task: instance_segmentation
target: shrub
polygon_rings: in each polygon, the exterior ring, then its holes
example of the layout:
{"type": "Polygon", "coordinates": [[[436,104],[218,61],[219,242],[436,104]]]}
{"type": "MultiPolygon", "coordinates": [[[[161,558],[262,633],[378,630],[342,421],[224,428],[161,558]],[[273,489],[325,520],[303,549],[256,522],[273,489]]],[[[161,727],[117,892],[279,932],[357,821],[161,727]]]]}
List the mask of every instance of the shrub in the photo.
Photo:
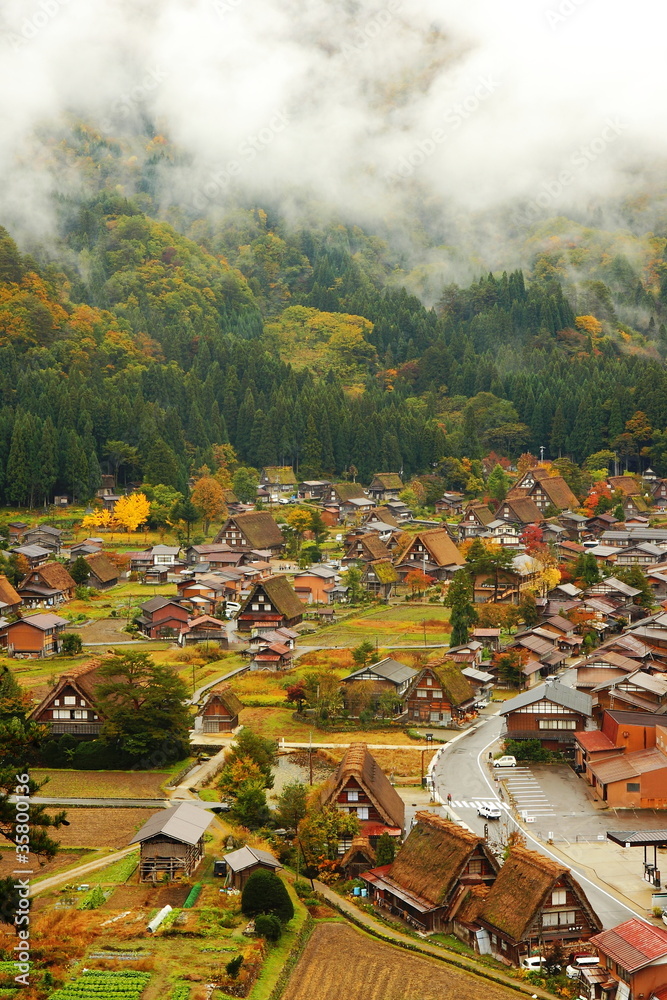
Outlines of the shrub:
{"type": "Polygon", "coordinates": [[[253,917],[259,914],[273,913],[285,923],[294,917],[294,908],[284,883],[275,873],[260,869],[251,874],[243,889],[241,900],[242,911],[246,916],[253,917]]]}
{"type": "Polygon", "coordinates": [[[279,939],[282,933],[282,925],[280,919],[273,914],[259,914],[255,919],[255,930],[258,935],[265,938],[269,941],[275,942],[279,939]]]}
{"type": "Polygon", "coordinates": [[[239,973],[241,966],[243,963],[243,955],[238,955],[227,963],[225,967],[227,973],[232,979],[236,979],[239,973]]]}
{"type": "Polygon", "coordinates": [[[68,632],[62,634],[61,638],[62,642],[62,650],[65,655],[75,655],[82,652],[82,640],[80,635],[76,633],[68,632]]]}

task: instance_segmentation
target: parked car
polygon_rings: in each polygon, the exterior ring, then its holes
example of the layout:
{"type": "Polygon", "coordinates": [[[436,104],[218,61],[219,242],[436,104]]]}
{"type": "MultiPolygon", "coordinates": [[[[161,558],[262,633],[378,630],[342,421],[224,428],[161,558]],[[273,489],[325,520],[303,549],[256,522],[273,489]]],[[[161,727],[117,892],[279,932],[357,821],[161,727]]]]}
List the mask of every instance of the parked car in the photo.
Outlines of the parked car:
{"type": "Polygon", "coordinates": [[[236,613],[240,612],[241,608],[241,603],[232,601],[226,601],[225,608],[226,612],[236,613]]]}
{"type": "MultiPolygon", "coordinates": [[[[547,963],[546,959],[542,956],[536,956],[524,957],[521,961],[521,968],[531,971],[541,971],[542,969],[547,963]]],[[[555,971],[560,971],[560,966],[555,966],[555,971]]]]}
{"type": "Polygon", "coordinates": [[[492,804],[484,803],[478,807],[478,816],[488,819],[494,819],[492,820],[500,819],[502,815],[502,810],[497,806],[492,804]]]}
{"type": "Polygon", "coordinates": [[[571,964],[568,964],[566,968],[566,974],[568,978],[576,979],[579,978],[580,970],[584,968],[593,968],[599,965],[599,955],[583,954],[575,955],[571,964]]]}
{"type": "Polygon", "coordinates": [[[494,761],[492,766],[496,767],[515,767],[517,762],[515,757],[511,755],[504,755],[494,761]]]}

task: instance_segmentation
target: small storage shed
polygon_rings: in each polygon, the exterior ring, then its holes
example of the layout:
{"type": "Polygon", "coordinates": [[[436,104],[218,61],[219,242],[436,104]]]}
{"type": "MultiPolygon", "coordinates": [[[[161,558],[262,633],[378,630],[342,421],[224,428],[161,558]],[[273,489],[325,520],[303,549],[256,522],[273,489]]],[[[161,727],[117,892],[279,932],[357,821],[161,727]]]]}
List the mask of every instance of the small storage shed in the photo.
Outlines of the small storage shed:
{"type": "Polygon", "coordinates": [[[172,879],[177,876],[190,876],[204,856],[204,833],[214,818],[213,814],[205,809],[187,802],[182,803],[154,814],[133,837],[129,844],[139,843],[141,847],[139,872],[141,881],[154,881],[166,875],[172,879]]]}
{"type": "MultiPolygon", "coordinates": [[[[283,867],[279,861],[272,855],[267,852],[246,846],[222,857],[226,867],[227,884],[237,889],[242,890],[249,876],[255,871],[259,869],[274,871],[283,867]]],[[[219,874],[217,869],[219,862],[215,862],[215,874],[219,874]]]]}

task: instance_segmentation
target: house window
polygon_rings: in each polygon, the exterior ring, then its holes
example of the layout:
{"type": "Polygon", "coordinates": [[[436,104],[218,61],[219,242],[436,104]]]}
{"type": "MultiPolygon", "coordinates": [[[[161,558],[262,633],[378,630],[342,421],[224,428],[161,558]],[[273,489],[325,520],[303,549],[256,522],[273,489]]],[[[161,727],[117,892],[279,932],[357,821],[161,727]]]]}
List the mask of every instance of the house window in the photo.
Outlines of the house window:
{"type": "Polygon", "coordinates": [[[474,858],[470,860],[468,867],[468,872],[471,874],[481,874],[482,870],[482,860],[478,858],[474,858]]]}
{"type": "Polygon", "coordinates": [[[641,789],[640,783],[632,782],[628,782],[626,785],[626,790],[629,792],[639,792],[641,789]]]}
{"type": "Polygon", "coordinates": [[[369,816],[369,811],[368,807],[357,807],[357,817],[361,820],[368,820],[369,816]]]}
{"type": "Polygon", "coordinates": [[[253,603],[252,606],[252,610],[254,611],[258,611],[259,609],[259,604],[255,603],[253,603]]]}
{"type": "Polygon", "coordinates": [[[425,682],[427,686],[431,686],[432,684],[432,679],[431,677],[427,677],[425,682]]]}
{"type": "Polygon", "coordinates": [[[427,690],[418,689],[417,692],[417,697],[420,698],[425,698],[427,697],[429,692],[425,691],[427,690]]]}
{"type": "Polygon", "coordinates": [[[55,699],[54,704],[55,706],[59,706],[60,705],[60,701],[59,699],[55,699]]]}
{"type": "Polygon", "coordinates": [[[543,927],[548,927],[569,926],[574,924],[575,920],[575,911],[563,911],[545,912],[543,915],[543,927]]]}
{"type": "Polygon", "coordinates": [[[73,696],[65,696],[64,699],[64,705],[76,705],[76,698],[73,696]]]}
{"type": "Polygon", "coordinates": [[[347,800],[350,802],[357,802],[359,795],[358,791],[347,791],[347,800]]]}
{"type": "Polygon", "coordinates": [[[554,890],[551,895],[551,903],[553,906],[564,905],[566,902],[566,890],[554,890]]]}
{"type": "Polygon", "coordinates": [[[432,697],[435,699],[441,699],[443,696],[443,692],[439,689],[434,689],[431,693],[432,697]]]}

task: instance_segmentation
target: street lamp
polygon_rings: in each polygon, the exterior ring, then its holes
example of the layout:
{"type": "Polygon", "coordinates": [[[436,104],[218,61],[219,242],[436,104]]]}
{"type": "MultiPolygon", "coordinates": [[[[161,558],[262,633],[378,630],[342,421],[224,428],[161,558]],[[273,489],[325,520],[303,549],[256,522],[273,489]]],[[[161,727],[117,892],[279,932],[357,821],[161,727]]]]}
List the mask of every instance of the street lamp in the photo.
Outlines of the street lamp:
{"type": "Polygon", "coordinates": [[[545,446],[540,446],[540,461],[543,461],[544,457],[545,446]]]}

